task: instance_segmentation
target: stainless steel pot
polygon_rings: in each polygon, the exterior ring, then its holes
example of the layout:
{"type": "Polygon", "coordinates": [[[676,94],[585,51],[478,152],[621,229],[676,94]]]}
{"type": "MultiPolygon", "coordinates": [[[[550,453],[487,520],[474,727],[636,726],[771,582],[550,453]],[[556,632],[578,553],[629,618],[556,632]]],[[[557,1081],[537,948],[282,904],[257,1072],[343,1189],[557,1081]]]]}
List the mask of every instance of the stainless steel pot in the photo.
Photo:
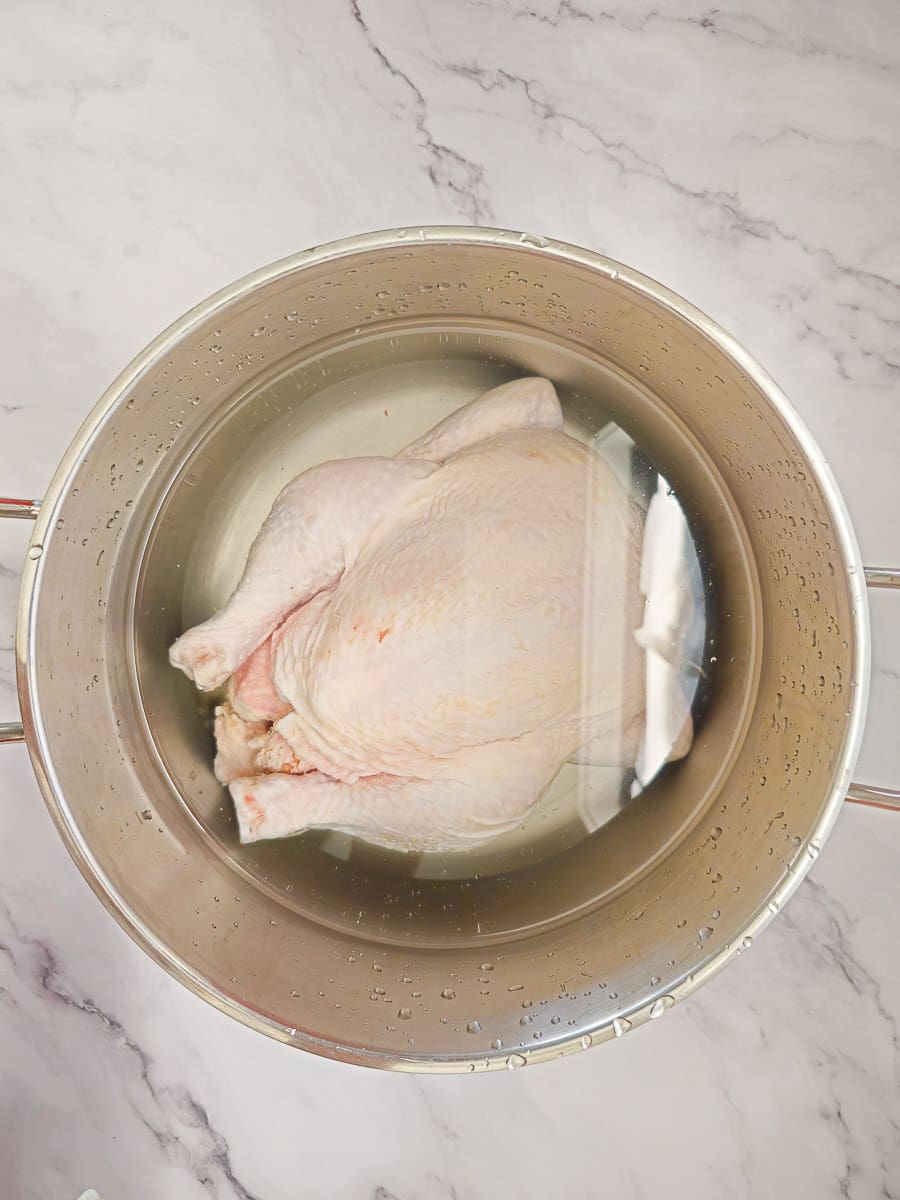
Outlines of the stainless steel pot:
{"type": "Polygon", "coordinates": [[[4,501],[3,515],[36,518],[22,585],[16,641],[23,728],[4,727],[3,738],[25,737],[50,811],[79,869],[122,925],[172,975],[223,1011],[284,1042],[349,1062],[398,1069],[454,1071],[521,1065],[589,1046],[662,1014],[747,947],[796,887],[823,844],[845,797],[896,808],[897,794],[850,785],[868,699],[869,633],[865,586],[897,586],[898,571],[864,572],[845,507],[820,452],[777,386],[727,333],[665,287],[597,254],[531,236],[468,228],[428,228],[367,235],[305,252],[249,276],[188,313],[142,353],[104,395],[69,449],[42,502],[4,501]],[[524,373],[548,374],[557,383],[572,421],[614,420],[635,438],[676,486],[710,568],[717,619],[709,657],[710,695],[691,755],[590,838],[561,840],[528,855],[426,871],[315,834],[281,844],[239,848],[229,805],[211,773],[210,737],[191,685],[167,665],[166,648],[180,630],[221,601],[239,571],[249,536],[286,475],[322,453],[315,437],[326,426],[337,445],[378,451],[401,433],[380,422],[383,397],[420,395],[424,411],[477,383],[524,373]],[[361,417],[352,396],[375,398],[361,417]]]}

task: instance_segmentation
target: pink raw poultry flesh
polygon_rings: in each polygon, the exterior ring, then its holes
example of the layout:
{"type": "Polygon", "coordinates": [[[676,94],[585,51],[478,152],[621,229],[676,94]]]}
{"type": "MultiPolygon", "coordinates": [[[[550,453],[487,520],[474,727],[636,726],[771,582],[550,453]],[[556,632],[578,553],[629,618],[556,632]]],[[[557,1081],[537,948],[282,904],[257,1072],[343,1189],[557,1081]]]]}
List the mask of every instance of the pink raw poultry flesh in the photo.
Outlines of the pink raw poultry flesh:
{"type": "MultiPolygon", "coordinates": [[[[282,490],[251,550],[243,578],[223,610],[177,639],[169,657],[205,691],[227,685],[226,701],[216,710],[217,777],[231,789],[243,841],[286,836],[314,828],[336,828],[393,849],[450,851],[473,846],[518,825],[567,761],[633,766],[645,730],[644,652],[635,638],[644,608],[640,579],[643,516],[612,471],[592,449],[565,434],[556,390],[544,379],[528,378],[497,388],[459,410],[394,458],[372,457],[330,462],[306,471],[282,490]]],[[[687,714],[668,757],[686,754],[693,733],[687,714]]]]}

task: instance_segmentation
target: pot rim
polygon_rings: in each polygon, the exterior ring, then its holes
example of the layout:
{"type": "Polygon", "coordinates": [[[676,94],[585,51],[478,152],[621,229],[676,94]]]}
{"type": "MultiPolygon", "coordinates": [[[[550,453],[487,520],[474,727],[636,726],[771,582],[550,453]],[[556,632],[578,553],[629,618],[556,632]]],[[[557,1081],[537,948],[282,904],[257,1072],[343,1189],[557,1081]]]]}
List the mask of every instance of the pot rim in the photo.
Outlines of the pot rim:
{"type": "Polygon", "coordinates": [[[39,545],[52,526],[72,476],[106,421],[139,377],[194,327],[246,294],[289,274],[358,253],[391,250],[424,243],[509,248],[587,268],[625,285],[683,318],[726,354],[764,395],[805,452],[830,509],[851,592],[856,669],[845,743],[835,767],[831,791],[799,859],[749,922],[713,958],[668,993],[586,1035],[580,1031],[569,1040],[515,1054],[486,1058],[402,1056],[337,1044],[291,1028],[223,993],[180,956],[173,953],[129,906],[104,873],[72,817],[54,769],[34,688],[36,669],[34,627],[41,576],[42,558],[26,558],[20,588],[16,641],[18,687],[27,744],[40,789],[64,844],[91,888],[133,940],[174,978],[224,1013],[276,1039],[338,1061],[395,1070],[441,1073],[494,1069],[555,1058],[604,1041],[664,1012],[671,1003],[684,999],[736,957],[769,922],[799,886],[829,834],[842,807],[860,749],[868,703],[870,664],[870,627],[864,569],[849,514],[833,474],[810,431],[773,379],[738,341],[709,316],[654,279],[601,254],[564,242],[513,231],[467,226],[431,226],[378,231],[340,239],[293,254],[243,276],[187,311],[152,341],[121,372],[90,411],[63,456],[51,480],[33,530],[32,545],[39,545]]]}

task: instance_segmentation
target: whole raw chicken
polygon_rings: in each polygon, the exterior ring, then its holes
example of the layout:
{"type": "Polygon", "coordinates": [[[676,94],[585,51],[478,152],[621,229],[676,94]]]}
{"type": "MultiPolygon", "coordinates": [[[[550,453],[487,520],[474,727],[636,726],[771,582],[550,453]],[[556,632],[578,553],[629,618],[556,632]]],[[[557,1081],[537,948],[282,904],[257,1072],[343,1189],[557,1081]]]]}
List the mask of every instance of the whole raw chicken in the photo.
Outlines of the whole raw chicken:
{"type": "MultiPolygon", "coordinates": [[[[635,637],[644,609],[639,583],[643,517],[611,470],[589,447],[566,435],[556,391],[548,381],[531,377],[498,387],[453,414],[394,458],[368,457],[326,463],[301,474],[280,493],[250,552],[243,579],[222,611],[176,640],[169,657],[205,691],[227,684],[227,701],[216,710],[217,777],[231,788],[242,841],[279,837],[321,827],[339,829],[393,849],[454,850],[477,844],[518,825],[567,760],[633,766],[645,725],[644,655],[635,637]]],[[[685,754],[692,738],[689,717],[677,736],[670,757],[685,754]]]]}

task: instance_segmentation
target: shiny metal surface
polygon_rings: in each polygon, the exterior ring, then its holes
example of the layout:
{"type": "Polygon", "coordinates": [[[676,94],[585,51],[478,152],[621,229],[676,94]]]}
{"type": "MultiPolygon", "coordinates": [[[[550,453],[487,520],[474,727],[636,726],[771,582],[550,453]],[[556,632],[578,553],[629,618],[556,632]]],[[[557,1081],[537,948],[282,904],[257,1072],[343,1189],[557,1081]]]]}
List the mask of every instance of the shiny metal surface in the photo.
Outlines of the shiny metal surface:
{"type": "Polygon", "coordinates": [[[865,577],[867,585],[873,588],[900,588],[900,569],[888,568],[865,568],[865,577]]]}
{"type": "MultiPolygon", "coordinates": [[[[41,501],[9,498],[2,498],[0,502],[0,518],[35,520],[40,510],[41,501]]],[[[17,743],[25,740],[24,725],[20,722],[2,722],[0,726],[0,744],[17,743]]]]}
{"type": "MultiPolygon", "coordinates": [[[[661,1015],[743,950],[796,888],[835,821],[858,752],[868,690],[869,636],[863,569],[843,502],[817,447],[777,387],[740,346],[702,313],[654,282],[597,254],[537,238],[497,231],[435,228],[368,235],[307,252],[258,272],[194,309],[153,343],[114,383],[82,428],[48,489],[24,572],[16,643],[20,690],[31,756],[50,810],[71,853],[95,890],[135,939],[177,978],[223,1011],[284,1042],[345,1061],[394,1069],[453,1071],[514,1067],[584,1048],[661,1015]],[[403,349],[431,331],[450,358],[458,335],[466,369],[472,338],[490,342],[489,360],[511,373],[548,373],[589,416],[602,375],[602,407],[650,454],[678,490],[712,570],[718,614],[711,696],[692,754],[594,836],[557,852],[468,877],[416,879],[389,862],[334,858],[312,837],[248,854],[237,846],[227,801],[211,776],[209,735],[192,689],[165,662],[165,650],[201,593],[186,582],[206,543],[197,541],[197,514],[211,511],[230,472],[246,467],[275,426],[303,442],[305,413],[314,410],[327,383],[398,364],[414,378],[422,363],[403,349]],[[290,371],[294,400],[276,391],[290,371]]],[[[245,477],[249,505],[280,482],[245,477]]]]}
{"type": "MultiPolygon", "coordinates": [[[[847,801],[891,811],[900,811],[900,790],[869,786],[853,782],[848,789],[847,801]]],[[[867,586],[871,588],[900,588],[900,569],[888,568],[865,568],[865,578],[867,586]]]]}
{"type": "Polygon", "coordinates": [[[848,790],[847,799],[852,802],[872,807],[880,808],[891,811],[900,811],[900,793],[896,790],[853,783],[848,790]]]}
{"type": "Polygon", "coordinates": [[[40,510],[41,501],[20,499],[2,498],[0,502],[0,518],[26,519],[35,520],[40,510]]]}

